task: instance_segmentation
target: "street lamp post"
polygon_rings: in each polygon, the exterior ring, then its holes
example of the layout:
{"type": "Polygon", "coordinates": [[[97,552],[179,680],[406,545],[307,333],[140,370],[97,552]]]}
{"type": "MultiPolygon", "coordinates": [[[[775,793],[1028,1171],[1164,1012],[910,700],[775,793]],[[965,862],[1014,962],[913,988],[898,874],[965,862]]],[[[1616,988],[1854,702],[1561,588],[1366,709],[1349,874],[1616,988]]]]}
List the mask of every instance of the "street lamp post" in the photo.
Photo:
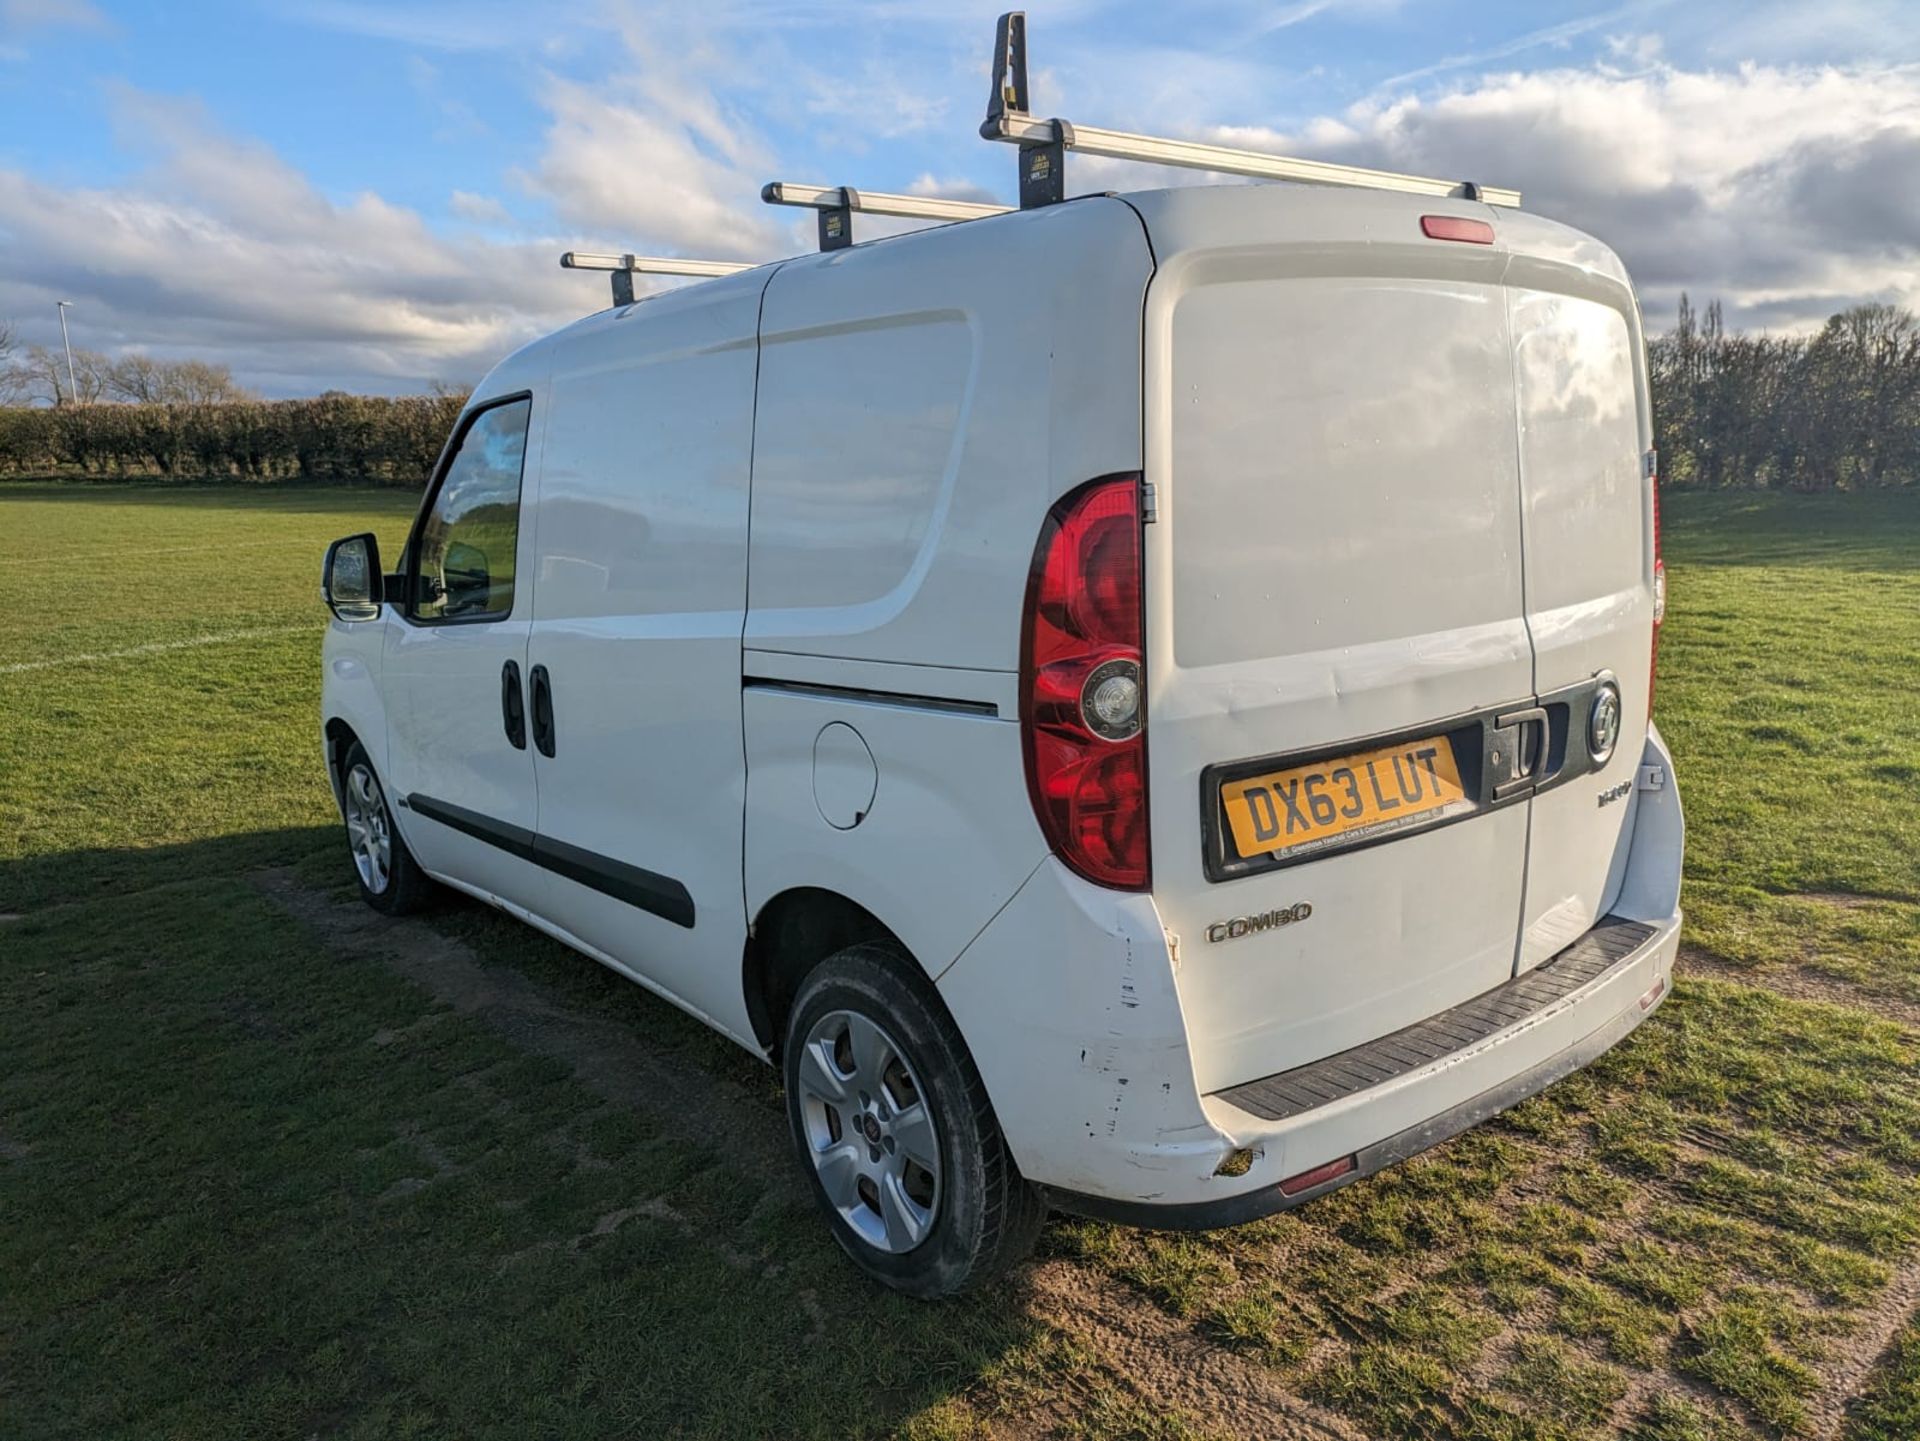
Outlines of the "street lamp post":
{"type": "Polygon", "coordinates": [[[74,303],[68,300],[58,300],[57,305],[61,325],[69,382],[69,393],[73,403],[78,406],[79,400],[73,358],[65,311],[74,303]]]}

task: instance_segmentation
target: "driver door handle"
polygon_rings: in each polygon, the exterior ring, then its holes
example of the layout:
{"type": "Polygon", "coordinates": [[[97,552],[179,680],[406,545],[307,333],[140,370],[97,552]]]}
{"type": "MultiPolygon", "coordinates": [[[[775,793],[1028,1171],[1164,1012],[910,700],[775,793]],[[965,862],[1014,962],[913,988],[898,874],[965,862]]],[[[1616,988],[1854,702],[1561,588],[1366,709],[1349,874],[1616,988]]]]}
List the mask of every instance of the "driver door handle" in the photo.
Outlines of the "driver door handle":
{"type": "Polygon", "coordinates": [[[517,662],[509,658],[503,666],[501,680],[501,698],[504,729],[509,742],[515,749],[524,750],[526,745],[526,721],[520,670],[517,662]]]}
{"type": "Polygon", "coordinates": [[[555,755],[555,731],[550,681],[545,665],[535,665],[530,673],[532,727],[535,747],[541,755],[551,758],[555,755]]]}

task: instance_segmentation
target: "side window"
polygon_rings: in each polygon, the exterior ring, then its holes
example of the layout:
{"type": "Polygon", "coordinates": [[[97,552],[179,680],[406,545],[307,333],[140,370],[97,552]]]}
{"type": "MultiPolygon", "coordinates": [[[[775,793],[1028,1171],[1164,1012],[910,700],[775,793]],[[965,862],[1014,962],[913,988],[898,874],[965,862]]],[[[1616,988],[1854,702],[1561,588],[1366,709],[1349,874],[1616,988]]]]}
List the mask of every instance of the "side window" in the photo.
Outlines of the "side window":
{"type": "Polygon", "coordinates": [[[499,619],[512,609],[522,474],[531,401],[524,398],[484,409],[468,425],[421,526],[415,548],[408,613],[419,620],[499,619]]]}

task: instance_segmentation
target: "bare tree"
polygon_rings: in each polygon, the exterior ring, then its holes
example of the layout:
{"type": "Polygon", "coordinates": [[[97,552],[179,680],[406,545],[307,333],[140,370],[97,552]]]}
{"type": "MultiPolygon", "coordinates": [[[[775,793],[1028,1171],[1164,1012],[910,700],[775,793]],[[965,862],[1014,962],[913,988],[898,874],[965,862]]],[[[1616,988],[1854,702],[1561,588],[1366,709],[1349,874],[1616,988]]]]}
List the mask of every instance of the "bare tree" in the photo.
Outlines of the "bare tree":
{"type": "Polygon", "coordinates": [[[17,349],[17,333],[13,322],[0,319],[0,405],[17,403],[26,398],[25,388],[16,373],[14,354],[17,349]]]}
{"type": "Polygon", "coordinates": [[[106,377],[106,388],[115,398],[135,403],[173,404],[224,403],[255,398],[252,393],[234,381],[229,367],[198,360],[157,359],[141,352],[131,352],[112,363],[106,377]]]}
{"type": "MultiPolygon", "coordinates": [[[[14,397],[55,405],[70,402],[65,353],[37,345],[32,345],[7,365],[5,384],[14,397]]],[[[112,363],[99,352],[76,348],[72,353],[74,382],[80,403],[95,403],[107,393],[107,376],[112,363]]]]}

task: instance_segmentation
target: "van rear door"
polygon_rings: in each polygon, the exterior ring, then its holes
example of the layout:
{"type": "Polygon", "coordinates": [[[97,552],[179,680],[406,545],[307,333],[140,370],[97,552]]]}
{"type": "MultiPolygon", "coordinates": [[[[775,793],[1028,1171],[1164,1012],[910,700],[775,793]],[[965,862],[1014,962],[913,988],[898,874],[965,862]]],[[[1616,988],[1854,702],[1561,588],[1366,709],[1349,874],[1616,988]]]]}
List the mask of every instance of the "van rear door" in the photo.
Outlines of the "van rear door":
{"type": "Polygon", "coordinates": [[[1526,613],[1535,651],[1535,690],[1566,736],[1561,778],[1544,783],[1533,800],[1520,969],[1530,969],[1570,944],[1604,915],[1621,885],[1632,828],[1634,785],[1648,723],[1653,598],[1652,495],[1647,459],[1652,439],[1638,311],[1621,265],[1604,246],[1552,222],[1526,215],[1501,215],[1498,230],[1513,253],[1507,272],[1507,302],[1514,349],[1520,474],[1524,504],[1526,613]],[[1618,733],[1607,743],[1607,716],[1594,714],[1595,701],[1608,679],[1618,684],[1618,733]]]}
{"type": "MultiPolygon", "coordinates": [[[[1533,702],[1533,660],[1527,630],[1504,246],[1431,241],[1404,197],[1273,187],[1220,187],[1135,196],[1160,260],[1146,306],[1146,480],[1155,488],[1156,522],[1146,527],[1148,722],[1154,900],[1179,943],[1179,983],[1203,1092],[1306,1063],[1389,1032],[1497,986],[1514,972],[1528,841],[1525,783],[1497,798],[1533,702]]],[[[1483,219],[1485,207],[1436,199],[1428,210],[1483,219]]]]}

